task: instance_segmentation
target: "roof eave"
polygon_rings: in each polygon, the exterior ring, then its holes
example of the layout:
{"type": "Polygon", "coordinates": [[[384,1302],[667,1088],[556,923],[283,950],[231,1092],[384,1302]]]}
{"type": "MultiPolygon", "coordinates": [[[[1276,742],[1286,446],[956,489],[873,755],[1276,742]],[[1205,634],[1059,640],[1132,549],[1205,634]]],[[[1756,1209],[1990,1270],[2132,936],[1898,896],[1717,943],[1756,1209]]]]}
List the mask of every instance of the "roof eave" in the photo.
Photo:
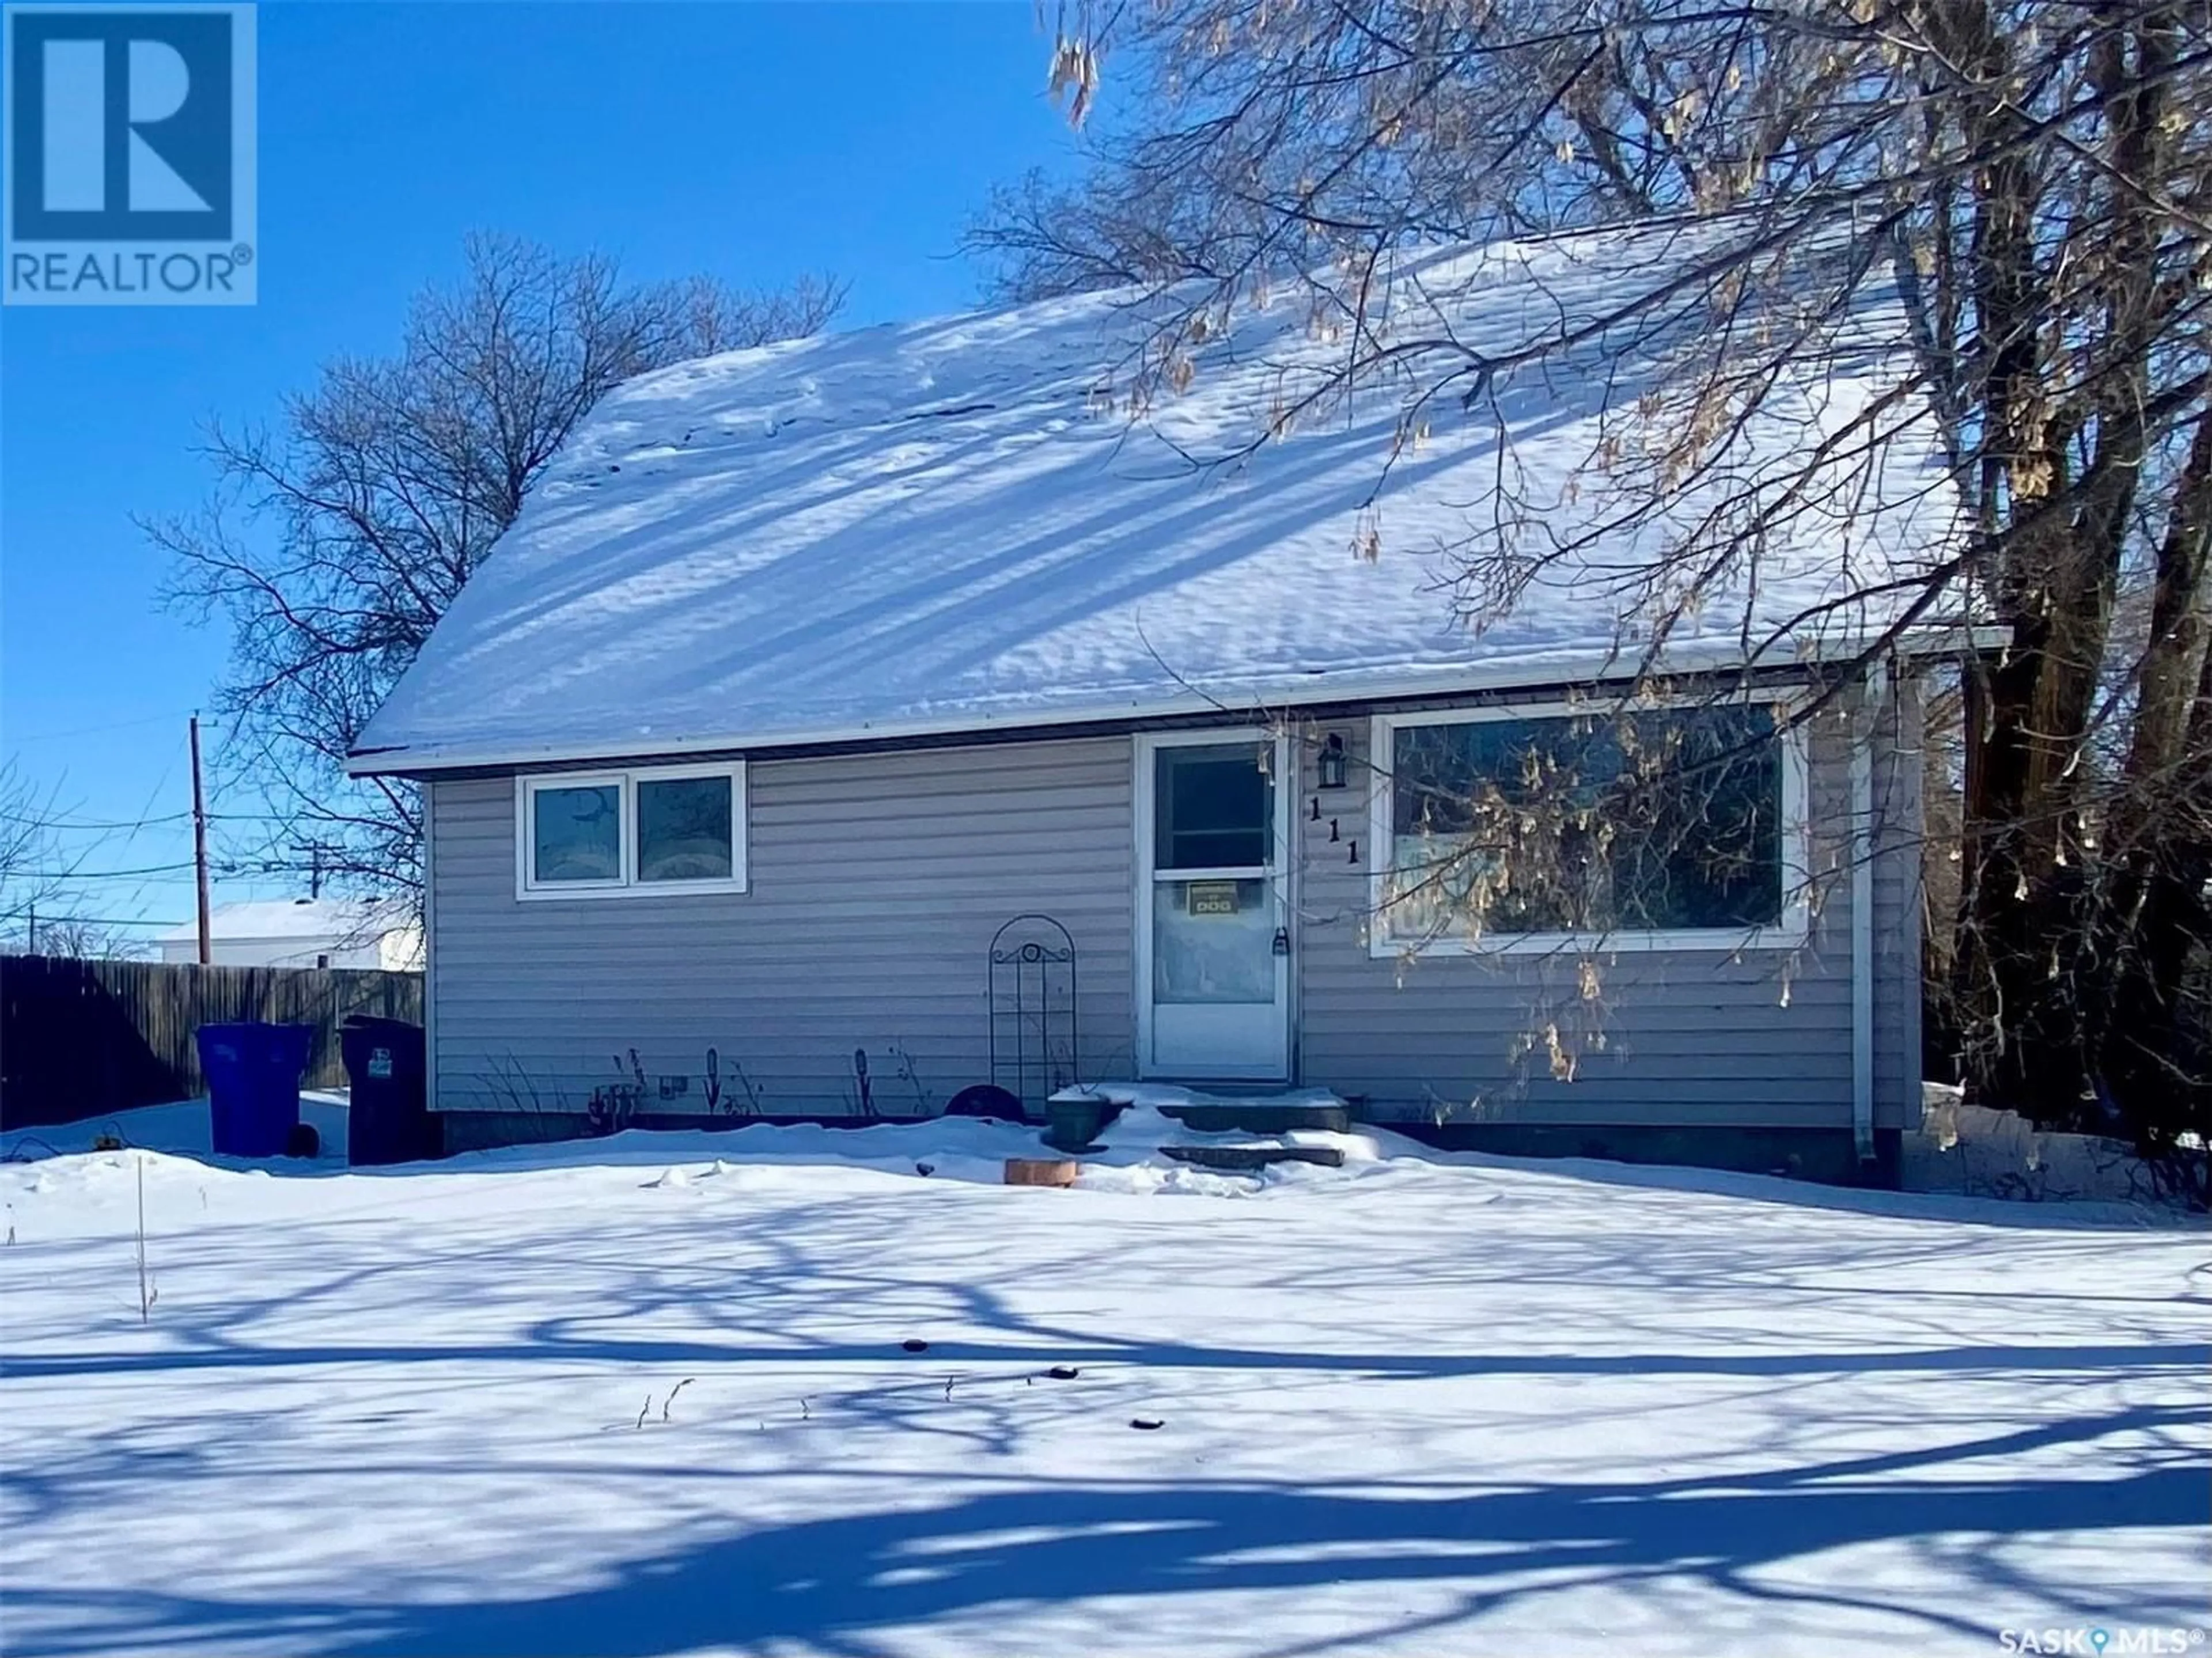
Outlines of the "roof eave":
{"type": "MultiPolygon", "coordinates": [[[[721,753],[755,753],[1085,725],[1173,719],[1213,713],[1248,719],[1255,710],[1549,687],[1633,677],[1621,653],[1596,657],[1521,659],[1482,667],[1407,673],[1397,677],[1318,673],[1291,680],[1238,688],[1242,704],[1198,691],[1160,700],[990,712],[969,710],[942,718],[878,721],[763,733],[727,732],[697,738],[605,739],[571,744],[391,746],[354,751],[344,766],[349,776],[422,776],[444,772],[497,769],[721,753]]],[[[1735,646],[1669,652],[1662,668],[1668,674],[1711,673],[1744,669],[1773,671],[1846,661],[1866,652],[1871,641],[1858,640],[1812,647],[1788,657],[1776,653],[1749,655],[1735,646]]],[[[1929,657],[2002,647],[2010,642],[2010,629],[1991,625],[1946,624],[1909,629],[1887,643],[1899,655],[1929,657]]]]}

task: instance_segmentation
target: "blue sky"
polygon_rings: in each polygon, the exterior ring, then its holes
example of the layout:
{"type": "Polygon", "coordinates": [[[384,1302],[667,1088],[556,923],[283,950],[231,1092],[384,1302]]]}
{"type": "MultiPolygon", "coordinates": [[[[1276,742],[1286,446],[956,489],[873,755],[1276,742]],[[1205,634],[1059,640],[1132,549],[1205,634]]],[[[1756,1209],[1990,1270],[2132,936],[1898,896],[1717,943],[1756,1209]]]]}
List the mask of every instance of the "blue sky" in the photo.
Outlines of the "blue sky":
{"type": "MultiPolygon", "coordinates": [[[[203,420],[269,421],[328,357],[390,349],[413,289],[453,273],[463,234],[481,228],[614,253],[640,278],[708,271],[751,285],[827,270],[852,282],[847,326],[963,307],[975,301],[978,274],[956,251],[960,230],[995,181],[1070,162],[1074,141],[1043,88],[1049,50],[1030,0],[943,3],[368,3],[279,0],[259,8],[259,304],[252,308],[9,308],[0,312],[0,747],[88,825],[153,821],[137,831],[84,827],[69,836],[90,868],[130,871],[184,862],[191,854],[185,724],[222,674],[228,637],[158,607],[165,567],[131,516],[189,510],[204,496],[209,474],[192,448],[203,420]]],[[[91,882],[82,889],[100,914],[179,921],[191,914],[190,877],[167,874],[91,882]]],[[[276,895],[283,883],[217,881],[217,897],[276,895]]],[[[218,823],[218,848],[255,826],[218,823]]],[[[216,798],[216,814],[252,804],[216,798]]]]}

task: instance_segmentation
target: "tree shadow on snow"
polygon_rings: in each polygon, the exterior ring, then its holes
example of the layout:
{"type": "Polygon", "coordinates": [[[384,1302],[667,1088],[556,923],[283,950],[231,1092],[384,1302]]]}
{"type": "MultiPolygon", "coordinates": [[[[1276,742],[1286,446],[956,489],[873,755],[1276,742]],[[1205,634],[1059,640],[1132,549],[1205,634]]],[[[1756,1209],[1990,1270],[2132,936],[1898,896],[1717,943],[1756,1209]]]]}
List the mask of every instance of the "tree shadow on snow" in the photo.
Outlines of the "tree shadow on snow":
{"type": "MultiPolygon", "coordinates": [[[[188,1489],[217,1528],[228,1506],[308,1479],[362,1490],[586,1491],[610,1479],[696,1515],[676,1494],[717,1493],[720,1518],[688,1521],[587,1573],[553,1550],[563,1588],[496,1601],[181,1595],[134,1588],[126,1558],[99,1589],[9,1585],[7,1649],[27,1655],[240,1648],[356,1655],[653,1654],[716,1645],[874,1656],[912,1637],[1034,1652],[1052,1615],[1219,1615],[1200,1594],[1266,1592],[1298,1652],[1359,1649],[1395,1636],[1433,1649],[1470,1649],[1488,1612],[1540,1619],[1551,1593],[1595,1588],[1658,1608],[1686,1589],[1722,1598],[1778,1651],[1850,1610],[1889,1614],[1897,1630],[1990,1645],[2007,1609],[2050,1608],[2063,1593],[2022,1576],[2015,1553],[2052,1530],[2092,1536],[2102,1558],[2125,1560],[2127,1527],[2204,1527],[2203,1345],[2187,1278],[2086,1312],[2035,1271],[2045,1249],[2100,1290],[2094,1239],[2014,1247],[2009,1278],[1975,1277],[1969,1239],[1883,1231],[1848,1240],[1780,1226],[1747,1247],[1734,1214],[1705,1227],[1591,1232],[1572,1211],[1531,1220],[1480,1250],[1438,1249],[1419,1214],[1368,1219],[1374,1250],[1314,1263],[1261,1206],[1206,1210],[1202,1255],[1175,1211],[1121,1223],[1109,1271],[1079,1227],[994,1233],[956,1189],[920,1189],[945,1224],[917,1236],[912,1195],[680,1197],[577,1227],[573,1213],[331,1216],[272,1242],[251,1226],[213,1224],[166,1248],[157,1346],[129,1351],[17,1326],[9,1381],[191,1372],[202,1416],[118,1416],[4,1470],[14,1534],[95,1510],[127,1543],[134,1491],[188,1489]],[[1209,1479],[1196,1454],[1239,1436],[1335,1436],[1346,1424],[1297,1396],[1304,1377],[1372,1380],[1367,1426],[1385,1428],[1423,1384],[1493,1376],[1759,1378],[1723,1407],[1770,1415],[1761,1468],[1634,1484],[1606,1459],[1607,1405],[1650,1421],[1653,1395],[1591,1396],[1575,1416],[1590,1440],[1537,1482],[1486,1488],[1463,1455],[1423,1484],[1209,1479]],[[660,1448],[617,1467],[556,1435],[458,1457],[377,1425],[383,1412],[436,1412],[483,1377],[631,1376],[638,1366],[744,1388],[805,1372],[842,1456],[806,1465],[816,1480],[869,1475],[878,1449],[942,1435],[918,1503],[733,1529],[755,1495],[744,1467],[660,1448]],[[1079,1364],[1088,1382],[1200,1372],[1216,1439],[1183,1422],[1130,1442],[1194,1452],[1180,1483],[990,1478],[993,1454],[1127,1430],[1083,1394],[1023,1383],[1045,1361],[1079,1364]],[[1818,1406],[1752,1405],[1838,1376],[1910,1374],[1914,1423],[1934,1444],[1877,1456],[1832,1454],[1864,1424],[1818,1406]],[[1182,1341],[1145,1338],[1125,1292],[1205,1272],[1254,1320],[1182,1341]],[[1911,1585],[1864,1586],[1830,1559],[1819,1591],[1790,1581],[1804,1556],[1886,1543],[1929,1563],[1911,1585]],[[320,1403],[275,1411],[252,1384],[330,1364],[365,1367],[320,1403]],[[1985,1394],[1943,1386],[1947,1372],[2034,1381],[2033,1421],[1990,1425],[1985,1394]],[[1363,1302],[1420,1268],[1424,1333],[1364,1322],[1363,1302]],[[1550,1282],[1631,1293],[1565,1320],[1540,1288],[1550,1282]],[[2191,1403],[2087,1409],[2081,1389],[2138,1386],[2191,1403]],[[2003,1315],[1967,1318],[1960,1277],[2003,1315]],[[927,1361],[903,1358],[899,1337],[928,1335],[927,1361]],[[335,1442],[324,1409],[362,1418],[335,1442]]],[[[2072,1607],[2085,1622],[2190,1624],[2203,1614],[2185,1584],[2072,1607]]],[[[21,1248],[21,1268],[119,1287],[128,1258],[69,1242],[21,1248]]],[[[393,1579],[418,1586],[434,1568],[393,1526],[393,1579]]],[[[1475,1424],[1480,1394],[1429,1393],[1425,1408],[1475,1424]]],[[[516,1522],[489,1494],[467,1521],[493,1533],[516,1522]]],[[[1203,1643],[1266,1647],[1257,1629],[1203,1643]]],[[[1662,1394],[1716,1404],[1689,1381],[1662,1394]]]]}
{"type": "MultiPolygon", "coordinates": [[[[1363,1604],[1402,1605],[1408,1585],[1441,1588],[1443,1609],[1381,1624],[1289,1602],[1301,1654],[1356,1649],[1387,1637],[1444,1632],[1522,1599],[1607,1587],[1704,1585],[1756,1604],[1780,1626],[1853,1612],[1888,1615],[1899,1630],[1990,1640],[2008,1572],[2000,1557],[2007,1542],[2034,1532],[2203,1525],[2203,1473],[2175,1450],[2119,1458],[2108,1479],[1980,1479],[1954,1465],[1942,1478],[1900,1485],[1889,1478],[1910,1467],[1958,1463],[2014,1447],[1996,1441],[1802,1468],[1641,1485],[1589,1483],[1442,1495],[1388,1487],[1343,1491],[1282,1484],[1102,1485],[987,1491],[933,1507],[847,1515],[695,1540],[617,1567],[592,1586],[534,1598],[458,1605],[214,1601],[118,1592],[100,1599],[94,1637],[12,1643],[22,1654],[80,1655],[97,1646],[247,1642],[368,1658],[416,1655],[602,1655],[623,1658],[710,1647],[799,1648],[870,1658],[901,1645],[894,1633],[989,1617],[994,1646],[1020,1647],[1024,1629],[1070,1601],[1131,1596],[1158,1603],[1201,1593],[1376,1590],[1363,1604]],[[1790,1587],[1763,1571],[1819,1552],[1939,1536],[1972,1553],[1929,1569],[1925,1594],[1790,1587]],[[1990,1588],[1987,1607],[1962,1603],[1958,1583],[1978,1571],[1990,1588]]],[[[2192,1606],[2179,1585],[2162,1595],[2078,1607],[2081,1617],[2130,1625],[2187,1622],[2192,1606]]],[[[2144,1410],[2081,1419],[2042,1436],[2061,1440],[2170,1426],[2203,1414],[2144,1410]]]]}

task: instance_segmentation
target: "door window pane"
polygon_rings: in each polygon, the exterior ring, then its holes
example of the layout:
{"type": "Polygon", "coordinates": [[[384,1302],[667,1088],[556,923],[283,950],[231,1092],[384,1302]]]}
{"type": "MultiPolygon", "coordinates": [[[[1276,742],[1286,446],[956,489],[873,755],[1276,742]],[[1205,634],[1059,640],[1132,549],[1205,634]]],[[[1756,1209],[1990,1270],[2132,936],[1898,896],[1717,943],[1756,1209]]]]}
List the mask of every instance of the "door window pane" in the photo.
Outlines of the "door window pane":
{"type": "Polygon", "coordinates": [[[1267,1004],[1275,1000],[1277,973],[1273,946],[1275,908],[1265,878],[1209,881],[1164,881],[1155,884],[1153,951],[1154,1000],[1160,1004],[1267,1004]]]}
{"type": "Polygon", "coordinates": [[[638,846],[637,880],[647,882],[729,879],[732,874],[732,779],[724,774],[687,779],[641,780],[637,782],[638,846]]]}
{"type": "Polygon", "coordinates": [[[546,787],[532,791],[533,879],[538,883],[580,881],[611,882],[621,879],[619,785],[611,783],[599,786],[546,787]]]}
{"type": "Polygon", "coordinates": [[[1164,747],[1156,750],[1156,867],[1162,870],[1269,867],[1273,805],[1273,782],[1261,768],[1260,744],[1245,742],[1217,745],[1164,747]]]}

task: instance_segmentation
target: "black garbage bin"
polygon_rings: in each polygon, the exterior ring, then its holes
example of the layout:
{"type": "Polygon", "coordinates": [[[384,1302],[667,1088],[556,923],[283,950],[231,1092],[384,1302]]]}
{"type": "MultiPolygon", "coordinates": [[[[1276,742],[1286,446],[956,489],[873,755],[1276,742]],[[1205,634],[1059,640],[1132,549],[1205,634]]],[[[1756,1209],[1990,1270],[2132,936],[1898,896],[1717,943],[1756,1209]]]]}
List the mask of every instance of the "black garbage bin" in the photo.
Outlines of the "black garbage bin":
{"type": "Polygon", "coordinates": [[[436,1123],[427,1108],[425,1035],[422,1027],[404,1021],[359,1014],[348,1017],[340,1029],[341,1051],[350,1082],[347,1157],[351,1165],[391,1164],[436,1157],[441,1150],[436,1123]]]}

